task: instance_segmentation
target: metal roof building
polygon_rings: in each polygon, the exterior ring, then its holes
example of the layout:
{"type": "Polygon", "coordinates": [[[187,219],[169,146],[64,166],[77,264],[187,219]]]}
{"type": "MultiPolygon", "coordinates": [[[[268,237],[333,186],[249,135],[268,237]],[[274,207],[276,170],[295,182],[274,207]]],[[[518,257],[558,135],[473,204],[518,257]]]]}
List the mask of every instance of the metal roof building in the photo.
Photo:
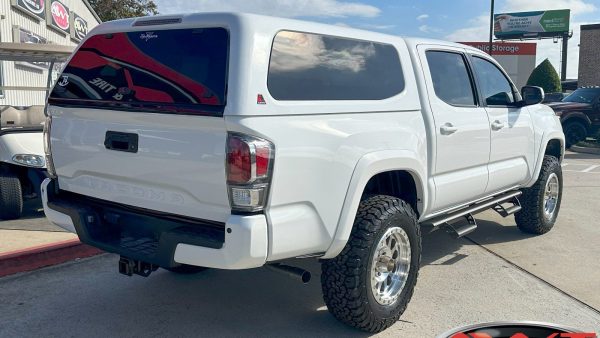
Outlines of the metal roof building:
{"type": "Polygon", "coordinates": [[[78,43],[91,29],[98,25],[101,21],[86,0],[0,0],[0,105],[28,106],[44,104],[48,79],[48,55],[64,55],[57,58],[53,68],[54,79],[60,69],[60,62],[66,54],[73,50],[78,43]],[[42,61],[35,61],[37,55],[42,61]]]}

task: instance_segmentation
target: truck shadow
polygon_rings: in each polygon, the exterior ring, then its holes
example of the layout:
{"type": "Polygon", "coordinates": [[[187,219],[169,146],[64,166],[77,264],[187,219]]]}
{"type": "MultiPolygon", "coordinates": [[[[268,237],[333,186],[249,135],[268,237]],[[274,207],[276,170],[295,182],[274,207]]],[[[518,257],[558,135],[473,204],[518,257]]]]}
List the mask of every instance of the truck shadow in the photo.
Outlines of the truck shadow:
{"type": "MultiPolygon", "coordinates": [[[[308,336],[349,337],[365,337],[371,335],[345,326],[329,314],[322,298],[320,283],[320,266],[316,259],[295,260],[288,263],[306,268],[314,274],[310,284],[304,284],[265,268],[237,271],[211,269],[195,275],[178,275],[159,269],[148,278],[120,276],[117,272],[118,256],[108,254],[76,263],[59,266],[16,278],[12,281],[26,288],[24,283],[30,277],[35,280],[44,279],[43,287],[13,294],[5,305],[12,318],[28,318],[23,321],[14,321],[0,325],[8,325],[6,329],[33,330],[27,326],[30,321],[38,322],[47,335],[102,336],[108,331],[112,335],[143,336],[249,336],[304,337],[308,336]]],[[[463,239],[455,240],[443,231],[423,234],[422,266],[435,265],[451,265],[469,256],[461,252],[461,247],[469,243],[463,239]]],[[[393,335],[401,335],[403,325],[412,325],[402,321],[387,331],[393,335]]],[[[496,227],[491,222],[483,227],[496,227]]]]}

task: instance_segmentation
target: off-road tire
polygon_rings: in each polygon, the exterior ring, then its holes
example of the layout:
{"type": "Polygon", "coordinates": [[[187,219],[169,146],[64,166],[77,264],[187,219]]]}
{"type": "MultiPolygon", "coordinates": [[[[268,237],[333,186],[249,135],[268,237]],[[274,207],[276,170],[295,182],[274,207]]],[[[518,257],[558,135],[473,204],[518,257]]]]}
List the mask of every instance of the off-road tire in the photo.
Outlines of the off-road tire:
{"type": "Polygon", "coordinates": [[[586,126],[582,123],[577,121],[571,121],[573,122],[568,122],[564,125],[563,129],[565,136],[566,149],[579,142],[585,140],[588,133],[586,126]]]}
{"type": "Polygon", "coordinates": [[[523,189],[523,193],[520,199],[522,209],[514,215],[518,227],[522,232],[539,235],[544,234],[550,231],[554,225],[559,212],[562,198],[563,184],[561,165],[556,157],[546,155],[544,157],[540,173],[537,180],[534,185],[529,188],[523,189]],[[559,186],[559,190],[558,201],[554,211],[550,218],[546,217],[544,213],[544,195],[547,181],[553,173],[558,176],[559,186]]]}
{"type": "Polygon", "coordinates": [[[175,267],[164,268],[164,269],[174,273],[181,274],[193,274],[198,273],[204,271],[208,269],[207,267],[197,266],[183,264],[175,267]]]}
{"type": "Polygon", "coordinates": [[[356,328],[373,333],[380,332],[394,324],[405,310],[412,296],[417,279],[421,256],[421,236],[416,214],[410,205],[404,201],[394,197],[382,195],[376,195],[361,201],[349,240],[341,253],[333,259],[323,261],[321,281],[324,300],[329,310],[338,320],[356,328]],[[382,305],[377,302],[372,294],[370,276],[372,261],[377,244],[389,227],[400,227],[405,231],[410,241],[411,253],[410,271],[405,285],[396,301],[388,305],[382,305]]]}
{"type": "Polygon", "coordinates": [[[0,174],[0,218],[6,220],[18,219],[22,215],[23,205],[23,200],[21,184],[17,176],[11,173],[0,174]]]}

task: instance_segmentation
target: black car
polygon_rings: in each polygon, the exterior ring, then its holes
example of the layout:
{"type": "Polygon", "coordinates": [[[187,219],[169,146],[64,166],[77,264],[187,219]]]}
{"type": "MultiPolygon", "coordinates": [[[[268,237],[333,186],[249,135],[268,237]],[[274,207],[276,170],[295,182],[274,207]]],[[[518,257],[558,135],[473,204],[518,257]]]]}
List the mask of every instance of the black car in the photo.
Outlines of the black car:
{"type": "Polygon", "coordinates": [[[569,147],[576,143],[585,139],[589,134],[597,132],[600,128],[600,87],[584,87],[576,90],[560,102],[547,104],[555,111],[556,115],[560,117],[566,139],[566,147],[569,147]]]}

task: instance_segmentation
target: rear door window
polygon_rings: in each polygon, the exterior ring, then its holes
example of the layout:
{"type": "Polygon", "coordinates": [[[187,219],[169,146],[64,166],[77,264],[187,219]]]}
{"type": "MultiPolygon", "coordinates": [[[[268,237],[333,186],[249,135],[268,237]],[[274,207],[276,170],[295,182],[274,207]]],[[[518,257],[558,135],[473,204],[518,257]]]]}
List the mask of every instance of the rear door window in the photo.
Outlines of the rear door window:
{"type": "Polygon", "coordinates": [[[389,98],[403,91],[405,84],[399,56],[395,47],[388,44],[308,33],[285,31],[277,33],[273,43],[268,76],[268,88],[271,95],[278,100],[379,100],[389,98]]]}
{"type": "Polygon", "coordinates": [[[221,113],[226,99],[227,72],[229,37],[227,30],[220,28],[205,28],[155,31],[144,31],[96,35],[87,40],[73,57],[59,78],[49,99],[50,104],[69,104],[81,106],[99,106],[118,109],[128,108],[157,110],[163,112],[207,110],[221,113]]]}
{"type": "Polygon", "coordinates": [[[463,54],[441,51],[427,51],[426,55],[434,89],[437,97],[448,104],[458,106],[476,106],[476,101],[471,79],[466,64],[463,54]]]}

